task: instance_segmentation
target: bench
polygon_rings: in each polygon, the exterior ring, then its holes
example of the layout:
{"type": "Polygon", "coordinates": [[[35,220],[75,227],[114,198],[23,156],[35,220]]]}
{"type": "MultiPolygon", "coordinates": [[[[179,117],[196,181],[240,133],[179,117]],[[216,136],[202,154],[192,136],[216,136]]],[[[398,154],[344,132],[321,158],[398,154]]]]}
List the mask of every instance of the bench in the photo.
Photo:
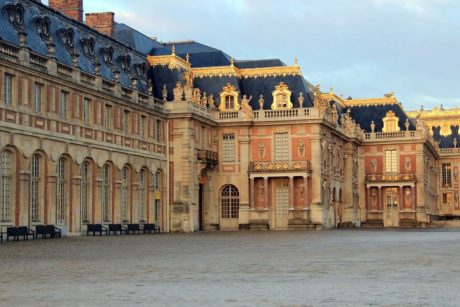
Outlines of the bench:
{"type": "Polygon", "coordinates": [[[101,224],[87,224],[87,234],[88,236],[91,232],[92,233],[94,237],[96,234],[97,233],[101,236],[104,231],[107,236],[108,232],[107,227],[106,227],[101,224]]]}
{"type": "Polygon", "coordinates": [[[120,224],[109,224],[109,234],[113,233],[112,232],[116,235],[119,231],[120,235],[122,235],[124,231],[126,234],[126,227],[120,224]]]}
{"type": "Polygon", "coordinates": [[[149,234],[159,232],[157,233],[161,233],[160,227],[155,225],[156,224],[144,224],[142,229],[144,234],[149,233],[149,234]]]}
{"type": "Polygon", "coordinates": [[[127,232],[125,233],[129,234],[133,233],[134,235],[135,233],[139,234],[141,233],[141,229],[139,224],[128,224],[127,227],[127,232]]]}
{"type": "Polygon", "coordinates": [[[48,234],[50,238],[62,237],[61,229],[52,225],[36,225],[35,228],[35,239],[36,237],[37,239],[40,234],[42,238],[48,238],[48,234]]]}
{"type": "Polygon", "coordinates": [[[7,227],[7,242],[11,236],[15,241],[19,240],[19,237],[23,237],[23,240],[28,240],[29,236],[32,236],[32,239],[35,239],[35,232],[27,227],[28,226],[21,226],[17,227],[7,227]]]}

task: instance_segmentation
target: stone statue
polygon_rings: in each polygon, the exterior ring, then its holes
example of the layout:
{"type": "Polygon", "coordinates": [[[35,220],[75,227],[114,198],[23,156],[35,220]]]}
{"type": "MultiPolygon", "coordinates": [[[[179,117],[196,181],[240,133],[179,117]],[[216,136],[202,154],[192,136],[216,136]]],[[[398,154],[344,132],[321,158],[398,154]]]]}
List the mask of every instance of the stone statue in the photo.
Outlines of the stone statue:
{"type": "Polygon", "coordinates": [[[305,99],[302,92],[300,92],[299,95],[298,99],[299,107],[305,107],[304,104],[305,99]]]}
{"type": "Polygon", "coordinates": [[[259,110],[263,110],[264,105],[265,101],[262,94],[261,96],[260,94],[260,98],[258,102],[259,102],[259,110]]]}
{"type": "Polygon", "coordinates": [[[406,119],[405,124],[406,131],[409,131],[410,123],[408,119],[406,119]]]}
{"type": "Polygon", "coordinates": [[[213,94],[211,94],[208,99],[209,106],[210,110],[215,110],[216,108],[213,94]]]}
{"type": "Polygon", "coordinates": [[[206,92],[203,92],[203,95],[201,99],[201,105],[205,108],[207,108],[208,98],[206,92]]]}
{"type": "Polygon", "coordinates": [[[199,88],[194,88],[193,91],[193,102],[197,104],[200,104],[201,102],[201,92],[199,88]]]}
{"type": "Polygon", "coordinates": [[[181,82],[179,80],[176,84],[176,86],[173,90],[174,100],[177,101],[183,101],[184,89],[181,82]]]}
{"type": "Polygon", "coordinates": [[[371,125],[370,123],[371,131],[373,134],[375,131],[375,123],[372,119],[371,125]]]}
{"type": "Polygon", "coordinates": [[[167,88],[165,83],[163,86],[162,94],[163,100],[164,101],[168,100],[167,99],[167,95],[168,93],[167,88]]]}

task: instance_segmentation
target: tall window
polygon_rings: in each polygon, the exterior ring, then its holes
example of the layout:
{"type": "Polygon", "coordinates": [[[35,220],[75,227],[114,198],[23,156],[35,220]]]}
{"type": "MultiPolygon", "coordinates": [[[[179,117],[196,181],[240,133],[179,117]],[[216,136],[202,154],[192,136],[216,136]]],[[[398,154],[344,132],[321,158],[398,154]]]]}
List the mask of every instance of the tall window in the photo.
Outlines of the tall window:
{"type": "Polygon", "coordinates": [[[106,129],[110,129],[111,123],[112,106],[106,105],[105,108],[105,122],[104,120],[105,127],[106,129]]]}
{"type": "Polygon", "coordinates": [[[33,106],[34,112],[39,113],[41,112],[41,103],[42,89],[42,85],[37,83],[35,83],[34,86],[34,104],[33,106]]]}
{"type": "Polygon", "coordinates": [[[145,198],[146,188],[146,174],[145,170],[141,170],[139,174],[139,180],[138,185],[139,183],[138,190],[138,213],[139,221],[145,221],[145,208],[146,208],[145,204],[146,196],[145,198]]]}
{"type": "Polygon", "coordinates": [[[233,134],[224,134],[223,137],[222,149],[223,149],[222,161],[225,162],[234,162],[235,160],[235,135],[233,134]]]}
{"type": "Polygon", "coordinates": [[[155,174],[154,179],[154,189],[156,190],[160,190],[161,188],[162,183],[161,182],[161,172],[159,171],[158,170],[155,174]]]}
{"type": "Polygon", "coordinates": [[[238,218],[239,216],[239,191],[234,185],[228,185],[223,188],[221,195],[221,217],[229,219],[238,218]]]}
{"type": "Polygon", "coordinates": [[[84,99],[83,110],[83,121],[85,125],[89,125],[90,121],[90,100],[86,98],[84,99]]]}
{"type": "Polygon", "coordinates": [[[225,109],[228,110],[233,110],[235,109],[234,100],[235,99],[234,96],[230,95],[226,95],[228,96],[225,96],[225,109]]]}
{"type": "Polygon", "coordinates": [[[66,119],[67,115],[67,97],[68,93],[61,91],[60,100],[60,111],[59,109],[60,114],[60,118],[62,119],[66,119]]]}
{"type": "Polygon", "coordinates": [[[8,74],[4,74],[4,103],[7,105],[12,105],[12,90],[13,76],[8,74]]]}
{"type": "Polygon", "coordinates": [[[146,118],[145,116],[141,116],[140,119],[139,133],[142,138],[144,138],[145,134],[145,124],[146,118]]]}
{"type": "Polygon", "coordinates": [[[31,203],[31,217],[33,222],[39,222],[39,216],[40,194],[40,178],[41,158],[39,154],[35,154],[32,156],[31,167],[31,195],[30,199],[31,203]]]}
{"type": "Polygon", "coordinates": [[[155,196],[154,209],[154,220],[157,224],[159,222],[160,210],[161,200],[158,198],[161,197],[161,186],[162,188],[161,172],[159,171],[157,171],[154,176],[154,189],[158,191],[156,197],[155,196]],[[159,191],[159,195],[158,193],[159,191]]]}
{"type": "Polygon", "coordinates": [[[88,223],[89,221],[89,206],[90,200],[89,202],[90,174],[90,165],[88,161],[85,161],[81,166],[81,197],[80,201],[81,207],[81,214],[82,222],[84,223],[88,223]]]}
{"type": "Polygon", "coordinates": [[[162,133],[162,127],[161,122],[160,120],[156,120],[156,129],[155,133],[156,131],[155,139],[157,142],[161,142],[163,140],[161,139],[162,133]]]}
{"type": "Polygon", "coordinates": [[[397,173],[398,171],[397,154],[397,150],[386,150],[385,153],[385,169],[386,173],[397,173]]]}
{"type": "Polygon", "coordinates": [[[7,151],[3,151],[1,154],[1,182],[0,193],[1,200],[0,198],[1,204],[1,221],[10,221],[11,217],[10,215],[11,209],[11,198],[12,176],[12,171],[11,160],[12,156],[11,152],[7,151]]]}
{"type": "Polygon", "coordinates": [[[275,145],[274,149],[274,153],[275,161],[289,161],[289,138],[288,133],[275,133],[274,138],[274,145],[275,145]]]}
{"type": "Polygon", "coordinates": [[[442,187],[449,188],[453,187],[452,186],[452,167],[451,163],[442,163],[442,187]]]}
{"type": "Polygon", "coordinates": [[[57,208],[56,213],[57,219],[61,224],[65,224],[66,214],[67,192],[67,180],[68,176],[67,171],[67,160],[64,158],[60,158],[58,162],[58,179],[57,186],[58,184],[57,193],[57,208]]]}
{"type": "Polygon", "coordinates": [[[124,111],[123,116],[123,131],[126,133],[130,132],[129,131],[129,111],[124,111]]]}
{"type": "Polygon", "coordinates": [[[103,216],[104,222],[110,222],[110,203],[111,189],[112,191],[111,184],[111,169],[110,165],[106,164],[105,164],[103,168],[102,189],[102,204],[103,216]]]}
{"type": "Polygon", "coordinates": [[[120,200],[121,204],[120,209],[121,207],[121,218],[122,222],[128,222],[128,211],[129,209],[128,202],[130,198],[129,193],[129,171],[127,167],[124,167],[121,172],[121,195],[120,200]]]}

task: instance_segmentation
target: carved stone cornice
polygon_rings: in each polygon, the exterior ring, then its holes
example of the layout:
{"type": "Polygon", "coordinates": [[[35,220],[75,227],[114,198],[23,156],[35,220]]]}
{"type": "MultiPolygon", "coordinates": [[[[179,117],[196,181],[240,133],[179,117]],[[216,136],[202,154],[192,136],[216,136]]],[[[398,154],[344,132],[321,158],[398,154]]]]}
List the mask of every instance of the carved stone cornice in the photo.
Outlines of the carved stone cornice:
{"type": "Polygon", "coordinates": [[[343,103],[348,107],[357,106],[361,106],[382,105],[389,105],[398,103],[397,99],[393,96],[390,97],[376,98],[361,99],[343,100],[343,103]]]}
{"type": "Polygon", "coordinates": [[[197,68],[192,68],[192,73],[195,78],[203,78],[224,77],[251,78],[261,78],[285,76],[301,76],[301,71],[299,66],[290,66],[268,67],[260,68],[240,69],[233,65],[228,66],[215,67],[197,68]]]}
{"type": "Polygon", "coordinates": [[[194,78],[206,78],[206,77],[210,78],[217,77],[238,77],[238,70],[239,69],[234,66],[223,66],[219,67],[210,67],[194,68],[192,69],[192,73],[194,78]]]}
{"type": "Polygon", "coordinates": [[[147,56],[147,59],[149,63],[152,67],[159,66],[166,66],[171,69],[177,69],[190,70],[191,68],[191,64],[185,60],[173,54],[169,55],[155,56],[147,56]]]}

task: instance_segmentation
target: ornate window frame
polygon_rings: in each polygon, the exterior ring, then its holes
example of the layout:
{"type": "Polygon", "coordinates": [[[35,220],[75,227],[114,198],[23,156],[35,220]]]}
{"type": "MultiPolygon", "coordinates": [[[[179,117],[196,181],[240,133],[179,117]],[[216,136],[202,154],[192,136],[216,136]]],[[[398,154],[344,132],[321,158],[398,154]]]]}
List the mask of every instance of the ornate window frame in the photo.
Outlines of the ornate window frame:
{"type": "Polygon", "coordinates": [[[293,105],[291,99],[292,92],[289,89],[288,85],[283,82],[280,82],[276,87],[275,85],[275,89],[272,93],[273,97],[273,101],[271,107],[272,110],[287,109],[292,109],[293,105]]]}
{"type": "Polygon", "coordinates": [[[223,112],[236,111],[240,110],[240,105],[238,101],[239,93],[234,85],[230,83],[227,83],[227,85],[223,87],[223,91],[220,94],[220,101],[219,110],[223,112]],[[228,99],[233,99],[232,103],[234,107],[228,107],[227,103],[228,99]]]}
{"type": "Polygon", "coordinates": [[[382,119],[383,123],[382,133],[383,132],[398,132],[400,131],[399,122],[399,117],[397,117],[395,113],[391,110],[389,110],[386,114],[386,116],[382,119]]]}

